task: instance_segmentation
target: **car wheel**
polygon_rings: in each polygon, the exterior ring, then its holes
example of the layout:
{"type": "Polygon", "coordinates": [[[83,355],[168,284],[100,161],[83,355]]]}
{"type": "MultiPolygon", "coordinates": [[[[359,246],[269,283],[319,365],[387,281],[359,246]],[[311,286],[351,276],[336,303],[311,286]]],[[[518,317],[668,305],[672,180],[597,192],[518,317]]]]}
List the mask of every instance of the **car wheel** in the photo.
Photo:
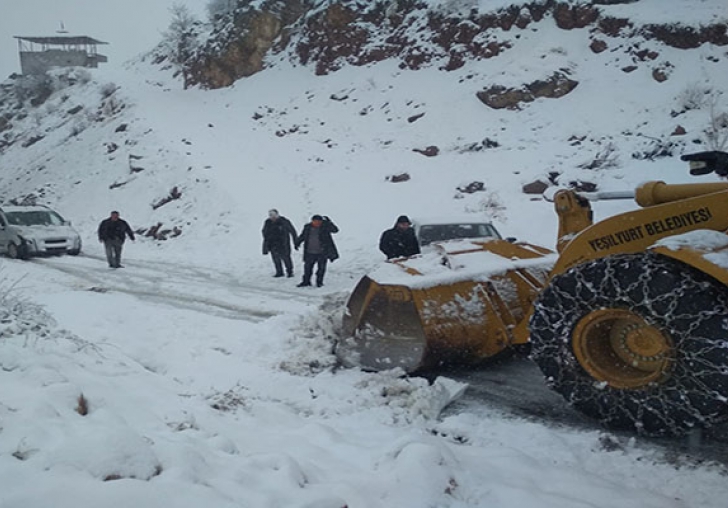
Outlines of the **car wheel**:
{"type": "Polygon", "coordinates": [[[7,249],[7,255],[12,259],[27,259],[27,253],[25,248],[17,246],[15,243],[9,242],[7,249]]]}
{"type": "Polygon", "coordinates": [[[697,427],[709,427],[728,418],[728,345],[725,328],[728,321],[728,289],[722,284],[696,269],[671,259],[651,253],[611,256],[582,264],[554,278],[535,303],[530,325],[533,358],[547,378],[547,383],[577,409],[611,427],[632,429],[647,435],[682,435],[697,427]]]}
{"type": "Polygon", "coordinates": [[[80,249],[78,249],[68,250],[67,254],[72,256],[76,256],[80,254],[80,249]]]}

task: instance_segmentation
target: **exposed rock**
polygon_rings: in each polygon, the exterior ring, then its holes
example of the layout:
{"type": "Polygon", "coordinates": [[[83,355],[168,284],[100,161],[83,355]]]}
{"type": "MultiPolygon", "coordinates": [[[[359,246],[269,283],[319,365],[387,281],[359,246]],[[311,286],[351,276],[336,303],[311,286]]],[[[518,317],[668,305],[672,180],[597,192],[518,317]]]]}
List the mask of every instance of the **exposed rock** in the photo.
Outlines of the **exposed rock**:
{"type": "Polygon", "coordinates": [[[397,183],[409,181],[411,178],[409,174],[409,173],[404,172],[406,173],[402,173],[394,175],[388,176],[386,179],[392,183],[397,183]]]}
{"type": "Polygon", "coordinates": [[[668,76],[665,70],[659,68],[655,68],[652,73],[652,77],[658,82],[663,82],[667,80],[668,76]]]}
{"type": "Polygon", "coordinates": [[[209,88],[218,88],[228,86],[241,77],[249,76],[263,69],[265,56],[271,49],[276,41],[280,37],[285,26],[298,20],[305,11],[301,0],[289,0],[283,5],[272,5],[268,11],[250,10],[243,13],[236,13],[232,20],[232,26],[229,30],[214,34],[208,43],[208,47],[199,53],[198,57],[190,63],[186,73],[188,86],[199,84],[209,88]]]}
{"type": "Polygon", "coordinates": [[[520,109],[520,103],[525,102],[531,102],[538,98],[559,98],[564,96],[571,92],[579,83],[571,79],[561,72],[555,72],[548,80],[539,80],[526,85],[520,89],[508,88],[496,85],[477,93],[479,100],[490,107],[496,109],[520,109]]]}
{"type": "Polygon", "coordinates": [[[592,5],[580,4],[574,5],[566,3],[557,3],[554,9],[554,19],[558,27],[567,30],[579,28],[583,28],[595,22],[599,16],[599,10],[592,5]]]}
{"type": "Polygon", "coordinates": [[[67,114],[71,115],[75,115],[76,114],[83,110],[83,106],[82,105],[78,105],[72,108],[67,111],[67,114]]]}
{"type": "Polygon", "coordinates": [[[0,132],[2,132],[8,130],[12,128],[12,123],[11,125],[10,120],[3,116],[0,116],[0,132]]]}
{"type": "Polygon", "coordinates": [[[660,55],[656,51],[652,51],[647,49],[643,49],[634,53],[634,54],[638,59],[642,61],[651,60],[655,60],[660,55]]]}
{"type": "Polygon", "coordinates": [[[46,136],[40,135],[34,135],[36,136],[32,136],[24,141],[21,145],[22,147],[26,148],[31,146],[42,140],[46,136]]]}
{"type": "Polygon", "coordinates": [[[634,71],[638,68],[636,65],[632,65],[624,67],[621,70],[626,73],[630,73],[634,71]]]}
{"type": "Polygon", "coordinates": [[[112,142],[108,142],[103,144],[105,145],[107,152],[107,154],[110,154],[116,151],[119,147],[116,143],[112,142]]]}
{"type": "Polygon", "coordinates": [[[593,39],[590,45],[590,48],[593,52],[597,54],[601,53],[607,49],[608,47],[607,43],[603,40],[599,39],[593,39]]]}
{"type": "Polygon", "coordinates": [[[415,148],[413,151],[419,153],[428,157],[433,157],[439,155],[439,149],[437,146],[431,145],[433,146],[429,146],[424,149],[415,148]]]}
{"type": "Polygon", "coordinates": [[[542,194],[549,188],[549,184],[541,180],[535,180],[535,181],[522,185],[522,192],[526,194],[542,194]]]}
{"type": "Polygon", "coordinates": [[[177,237],[181,235],[182,231],[179,227],[175,226],[170,229],[162,229],[163,223],[159,222],[158,223],[148,228],[143,228],[136,231],[137,234],[153,238],[157,240],[163,241],[169,238],[173,238],[177,237]]]}
{"type": "Polygon", "coordinates": [[[598,188],[597,184],[591,182],[579,180],[569,181],[569,187],[574,190],[578,192],[595,192],[598,188]]]}
{"type": "Polygon", "coordinates": [[[115,130],[115,132],[126,132],[128,127],[128,124],[126,123],[121,123],[115,130]]]}
{"type": "Polygon", "coordinates": [[[425,112],[415,115],[411,116],[406,120],[410,123],[412,123],[418,120],[424,116],[425,116],[425,112]]]}
{"type": "Polygon", "coordinates": [[[672,132],[671,136],[681,136],[686,134],[686,129],[680,125],[677,125],[673,132],[672,132]]]}
{"type": "Polygon", "coordinates": [[[182,195],[177,186],[176,186],[171,189],[169,194],[165,197],[157,201],[156,203],[152,204],[152,208],[155,210],[168,203],[174,200],[181,199],[182,195]]]}
{"type": "Polygon", "coordinates": [[[628,18],[618,18],[607,16],[599,19],[597,26],[598,30],[606,35],[613,37],[619,37],[623,29],[632,27],[633,25],[628,18]]]}
{"type": "Polygon", "coordinates": [[[713,25],[703,26],[697,29],[693,27],[679,24],[673,24],[647,25],[641,30],[646,37],[656,39],[670,46],[681,49],[697,48],[703,44],[708,43],[720,46],[728,45],[728,25],[724,23],[718,23],[713,25]]]}
{"type": "Polygon", "coordinates": [[[137,164],[136,161],[143,159],[144,157],[132,154],[129,154],[128,159],[129,168],[131,173],[138,173],[144,171],[145,169],[144,167],[137,164]]]}
{"type": "Polygon", "coordinates": [[[457,187],[457,190],[463,193],[471,194],[477,192],[481,192],[486,190],[484,182],[478,181],[474,181],[466,186],[462,187],[464,186],[457,187]]]}

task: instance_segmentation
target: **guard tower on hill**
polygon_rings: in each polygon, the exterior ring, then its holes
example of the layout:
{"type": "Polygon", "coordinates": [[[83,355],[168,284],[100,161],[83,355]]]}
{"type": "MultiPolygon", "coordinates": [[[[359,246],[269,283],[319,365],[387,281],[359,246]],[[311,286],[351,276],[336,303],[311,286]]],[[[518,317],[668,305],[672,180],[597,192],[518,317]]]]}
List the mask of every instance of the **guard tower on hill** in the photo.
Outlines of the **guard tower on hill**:
{"type": "Polygon", "coordinates": [[[96,68],[101,63],[107,62],[107,57],[97,53],[97,46],[107,44],[87,36],[59,36],[39,37],[14,36],[18,43],[22,75],[37,75],[46,73],[49,69],[57,67],[77,67],[96,68]]]}

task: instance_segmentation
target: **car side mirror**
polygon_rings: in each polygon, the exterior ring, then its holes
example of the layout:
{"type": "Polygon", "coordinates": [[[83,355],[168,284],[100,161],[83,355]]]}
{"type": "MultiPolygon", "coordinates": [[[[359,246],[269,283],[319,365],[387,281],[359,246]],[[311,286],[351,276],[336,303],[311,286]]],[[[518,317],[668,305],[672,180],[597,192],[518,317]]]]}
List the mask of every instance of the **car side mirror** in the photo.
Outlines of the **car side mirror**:
{"type": "Polygon", "coordinates": [[[507,236],[506,241],[510,243],[514,243],[518,240],[517,239],[516,237],[508,237],[507,236]]]}

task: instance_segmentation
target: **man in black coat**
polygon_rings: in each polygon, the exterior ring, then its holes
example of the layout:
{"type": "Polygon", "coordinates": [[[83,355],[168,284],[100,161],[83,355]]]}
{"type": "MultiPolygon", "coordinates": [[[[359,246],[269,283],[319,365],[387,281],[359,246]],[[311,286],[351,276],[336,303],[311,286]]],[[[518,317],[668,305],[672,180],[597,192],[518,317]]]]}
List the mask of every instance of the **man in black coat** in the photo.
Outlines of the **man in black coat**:
{"type": "Polygon", "coordinates": [[[297,287],[302,287],[311,286],[311,279],[314,265],[317,265],[316,278],[316,283],[317,287],[322,287],[328,261],[335,261],[339,256],[338,252],[333,240],[332,235],[340,231],[337,227],[328,217],[319,215],[313,215],[310,223],[305,225],[301,234],[296,240],[295,245],[297,249],[302,243],[304,246],[304,273],[302,281],[297,287]]]}
{"type": "Polygon", "coordinates": [[[403,215],[397,219],[394,227],[383,232],[380,239],[379,248],[389,259],[412,256],[420,253],[420,247],[413,228],[411,226],[411,222],[407,216],[403,215]]]}
{"type": "Polygon", "coordinates": [[[100,242],[104,243],[109,267],[114,268],[120,268],[124,267],[120,264],[122,249],[127,234],[133,242],[135,239],[134,233],[127,222],[120,218],[118,211],[112,211],[109,217],[101,222],[98,229],[98,237],[100,242]]]}
{"type": "Polygon", "coordinates": [[[269,210],[269,217],[265,222],[262,230],[263,240],[263,255],[270,253],[276,270],[274,277],[281,277],[284,275],[283,270],[283,265],[285,265],[286,271],[288,277],[293,277],[293,266],[291,256],[291,238],[295,242],[297,238],[297,234],[295,229],[291,222],[286,218],[280,215],[276,209],[269,210]]]}

